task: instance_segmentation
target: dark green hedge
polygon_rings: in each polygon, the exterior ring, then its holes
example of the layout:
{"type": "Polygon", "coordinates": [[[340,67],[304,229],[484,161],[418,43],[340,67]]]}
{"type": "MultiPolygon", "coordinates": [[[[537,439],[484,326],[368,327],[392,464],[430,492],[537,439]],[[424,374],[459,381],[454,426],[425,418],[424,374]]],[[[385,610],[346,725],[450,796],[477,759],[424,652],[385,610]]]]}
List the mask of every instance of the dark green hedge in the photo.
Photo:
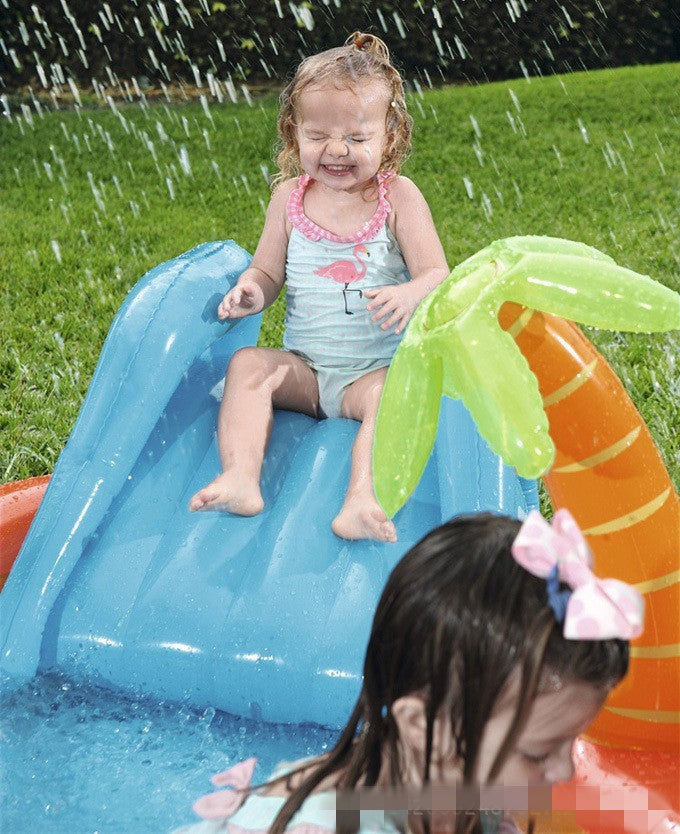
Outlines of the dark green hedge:
{"type": "Polygon", "coordinates": [[[354,28],[373,32],[385,38],[405,76],[424,84],[443,80],[487,80],[591,68],[678,60],[678,45],[672,38],[679,25],[676,0],[432,0],[363,2],[359,0],[319,0],[290,3],[285,0],[162,0],[0,0],[0,53],[2,85],[7,92],[29,83],[37,89],[72,78],[79,86],[136,78],[141,85],[177,82],[193,85],[199,80],[205,86],[208,71],[221,80],[281,83],[303,56],[339,44],[354,28]]]}

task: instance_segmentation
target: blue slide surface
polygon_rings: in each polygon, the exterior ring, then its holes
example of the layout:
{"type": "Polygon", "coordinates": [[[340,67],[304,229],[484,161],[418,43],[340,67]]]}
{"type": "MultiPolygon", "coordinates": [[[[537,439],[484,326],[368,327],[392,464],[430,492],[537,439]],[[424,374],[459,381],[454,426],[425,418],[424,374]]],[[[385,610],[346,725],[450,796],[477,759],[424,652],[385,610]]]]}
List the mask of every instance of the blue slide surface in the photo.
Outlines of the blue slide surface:
{"type": "Polygon", "coordinates": [[[356,423],[343,419],[315,420],[300,414],[277,411],[261,480],[266,509],[253,519],[218,513],[188,513],[189,496],[218,472],[215,426],[223,372],[234,350],[256,343],[260,316],[229,323],[218,322],[216,306],[251,258],[232,241],[205,243],[147,273],[129,294],[111,328],[78,419],[0,600],[0,665],[10,676],[29,678],[38,670],[56,667],[156,695],[275,722],[315,722],[333,727],[343,725],[358,695],[363,657],[375,605],[390,571],[406,550],[433,527],[459,513],[489,510],[517,516],[538,505],[535,483],[522,480],[490,452],[461,403],[444,399],[436,446],[416,492],[395,518],[399,539],[396,544],[342,541],[332,534],[329,523],[343,502],[356,423]]]}

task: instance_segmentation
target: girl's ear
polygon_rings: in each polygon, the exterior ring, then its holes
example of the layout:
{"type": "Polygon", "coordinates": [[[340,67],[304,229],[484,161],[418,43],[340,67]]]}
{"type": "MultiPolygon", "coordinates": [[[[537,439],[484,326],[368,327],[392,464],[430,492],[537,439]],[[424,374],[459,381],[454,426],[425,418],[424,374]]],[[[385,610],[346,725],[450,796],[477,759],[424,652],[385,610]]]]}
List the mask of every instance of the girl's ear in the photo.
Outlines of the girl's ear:
{"type": "Polygon", "coordinates": [[[424,699],[417,695],[407,695],[396,700],[391,707],[391,715],[397,728],[399,755],[400,760],[399,767],[404,783],[416,786],[422,784],[425,767],[426,730],[427,724],[424,699]]]}
{"type": "Polygon", "coordinates": [[[419,758],[423,758],[426,744],[426,730],[427,722],[425,710],[425,702],[421,696],[413,694],[404,696],[398,699],[392,704],[391,713],[397,727],[399,737],[404,747],[417,754],[419,758]]]}
{"type": "MultiPolygon", "coordinates": [[[[425,699],[416,693],[398,698],[392,705],[391,713],[397,728],[402,750],[405,758],[404,765],[409,773],[410,770],[416,779],[421,779],[424,772],[427,722],[425,699]]],[[[449,719],[440,716],[434,720],[433,731],[432,754],[430,768],[430,778],[436,780],[444,775],[443,767],[448,771],[455,761],[455,744],[449,719]]]]}

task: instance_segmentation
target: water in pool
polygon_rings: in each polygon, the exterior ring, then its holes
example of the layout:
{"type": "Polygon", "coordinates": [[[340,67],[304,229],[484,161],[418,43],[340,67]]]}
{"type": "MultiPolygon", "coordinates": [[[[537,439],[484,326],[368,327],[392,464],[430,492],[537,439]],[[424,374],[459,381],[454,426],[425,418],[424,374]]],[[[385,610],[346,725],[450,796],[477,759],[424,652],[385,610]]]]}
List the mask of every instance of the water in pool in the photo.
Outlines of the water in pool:
{"type": "Polygon", "coordinates": [[[274,725],[237,718],[228,714],[133,695],[65,677],[60,673],[48,673],[20,685],[6,678],[2,679],[2,708],[0,712],[0,830],[9,834],[141,834],[162,834],[181,824],[198,820],[190,809],[194,799],[211,790],[210,775],[252,755],[259,759],[253,780],[264,780],[277,762],[320,753],[334,742],[336,732],[315,726],[274,725]]]}

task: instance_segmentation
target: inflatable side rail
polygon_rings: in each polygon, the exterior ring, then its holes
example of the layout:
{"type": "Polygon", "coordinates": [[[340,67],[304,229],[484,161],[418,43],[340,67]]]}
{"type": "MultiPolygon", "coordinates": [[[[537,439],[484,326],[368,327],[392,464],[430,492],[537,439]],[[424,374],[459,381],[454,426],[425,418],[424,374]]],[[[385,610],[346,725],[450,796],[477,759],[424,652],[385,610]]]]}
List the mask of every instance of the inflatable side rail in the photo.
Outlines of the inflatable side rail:
{"type": "MultiPolygon", "coordinates": [[[[159,415],[154,403],[168,401],[193,360],[225,332],[225,325],[217,319],[216,309],[222,297],[250,262],[249,254],[231,241],[202,244],[168,263],[153,268],[129,293],[110,329],[79,417],[24,545],[31,553],[31,560],[18,558],[0,599],[0,668],[16,677],[31,677],[38,667],[45,624],[62,587],[80,557],[85,540],[94,533],[130,471],[119,462],[140,451],[159,415]],[[77,508],[77,516],[63,510],[77,508]],[[58,541],[58,553],[51,550],[58,541]],[[129,448],[137,441],[139,449],[129,448]],[[126,408],[116,407],[123,400],[126,408]]],[[[259,328],[259,317],[252,317],[233,324],[238,344],[253,344],[259,328]]]]}

